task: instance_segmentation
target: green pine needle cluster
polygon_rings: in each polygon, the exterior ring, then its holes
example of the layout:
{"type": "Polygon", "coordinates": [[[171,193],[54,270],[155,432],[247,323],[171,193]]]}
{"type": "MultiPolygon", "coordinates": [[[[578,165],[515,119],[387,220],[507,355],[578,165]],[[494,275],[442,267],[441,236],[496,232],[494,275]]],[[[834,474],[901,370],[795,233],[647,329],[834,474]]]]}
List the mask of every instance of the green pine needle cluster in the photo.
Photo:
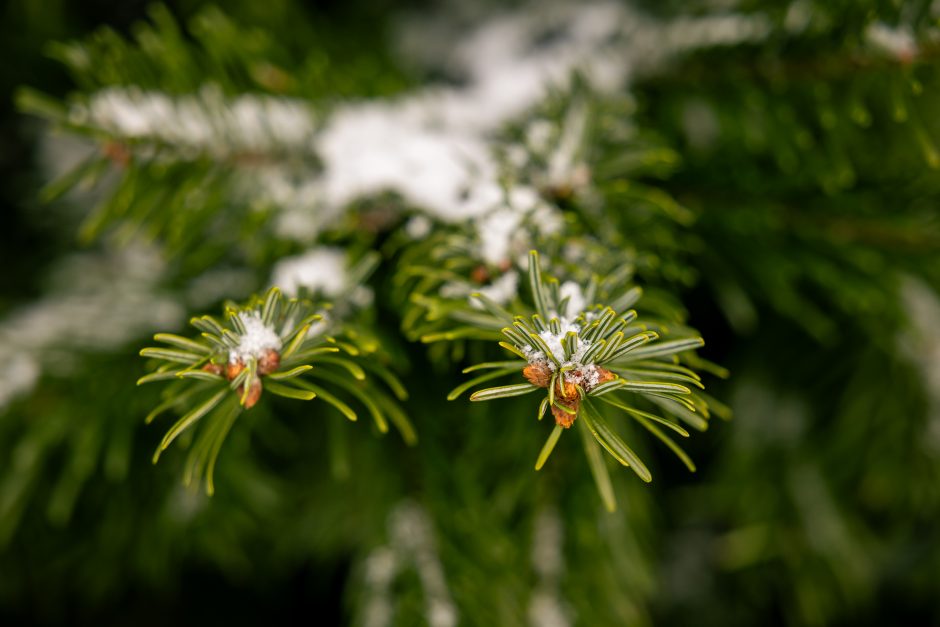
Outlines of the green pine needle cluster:
{"type": "Polygon", "coordinates": [[[683,357],[704,344],[699,336],[658,342],[660,334],[636,322],[637,312],[629,309],[639,298],[640,290],[631,287],[608,305],[596,303],[598,281],[594,278],[584,290],[584,301],[591,305],[574,311],[570,295],[561,297],[557,278],[542,275],[538,253],[530,251],[528,276],[535,312],[529,316],[513,315],[480,293],[474,295],[490,315],[512,325],[501,328],[506,340],[498,344],[521,359],[483,363],[464,369],[464,373],[491,370],[455,388],[447,398],[453,400],[479,384],[502,377],[524,374],[528,382],[481,389],[471,393],[470,401],[484,401],[523,395],[546,390],[537,414],[540,421],[550,409],[556,423],[534,465],[539,471],[554,449],[563,431],[576,422],[582,434],[590,433],[583,443],[597,488],[608,510],[614,511],[616,503],[608,472],[599,452],[598,444],[623,466],[629,467],[646,483],[653,479],[648,467],[611,426],[606,415],[610,408],[631,417],[667,446],[694,472],[696,466],[686,454],[660,426],[686,438],[690,434],[672,418],[678,419],[701,431],[707,428],[709,413],[707,398],[693,389],[704,388],[699,375],[681,362],[683,357]],[[666,418],[635,407],[637,398],[670,416],[666,418]]]}
{"type": "Polygon", "coordinates": [[[154,462],[181,435],[201,424],[187,456],[184,482],[188,485],[204,476],[208,494],[214,493],[213,472],[224,440],[241,412],[252,408],[265,392],[294,400],[309,401],[318,398],[335,408],[350,421],[357,421],[358,413],[341,397],[349,396],[364,407],[381,433],[388,432],[390,422],[395,425],[407,442],[413,444],[417,436],[409,420],[396,401],[407,399],[407,393],[394,375],[375,360],[361,358],[366,349],[348,338],[329,334],[323,313],[329,308],[324,304],[316,306],[310,301],[284,297],[276,287],[242,306],[231,304],[226,308],[224,322],[207,315],[192,319],[190,324],[202,333],[194,339],[161,332],[153,337],[167,347],[144,348],[139,354],[159,364],[153,372],[140,378],[138,384],[162,381],[173,381],[164,394],[165,400],[146,417],[146,423],[171,410],[182,415],[168,430],[153,457],[154,462]],[[258,333],[270,334],[275,346],[262,349],[264,353],[239,355],[240,347],[258,333]],[[378,389],[366,373],[366,367],[387,383],[393,394],[378,389]]]}

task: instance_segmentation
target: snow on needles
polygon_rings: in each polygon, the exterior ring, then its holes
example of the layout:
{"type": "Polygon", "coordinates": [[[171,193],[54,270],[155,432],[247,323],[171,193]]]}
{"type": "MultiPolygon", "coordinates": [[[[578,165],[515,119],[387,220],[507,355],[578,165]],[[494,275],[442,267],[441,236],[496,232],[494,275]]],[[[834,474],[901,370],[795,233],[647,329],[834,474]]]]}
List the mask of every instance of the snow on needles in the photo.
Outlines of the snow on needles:
{"type": "Polygon", "coordinates": [[[217,85],[207,85],[194,94],[175,96],[156,91],[146,91],[136,87],[109,87],[92,94],[87,103],[74,106],[70,112],[70,119],[73,123],[90,126],[125,139],[155,141],[191,154],[208,153],[216,157],[230,157],[239,153],[259,154],[289,152],[309,152],[315,127],[311,110],[304,101],[248,93],[228,99],[217,85]]]}
{"type": "MultiPolygon", "coordinates": [[[[565,373],[565,380],[589,389],[595,387],[600,379],[600,374],[594,364],[588,363],[582,363],[583,356],[591,346],[591,342],[586,341],[578,336],[576,343],[576,350],[566,360],[562,341],[569,332],[580,332],[580,326],[565,320],[561,320],[562,324],[561,332],[556,334],[549,330],[541,332],[539,336],[546,344],[551,354],[557,359],[565,373]]],[[[550,359],[540,350],[532,346],[522,348],[530,364],[540,364],[546,366],[554,373],[558,368],[554,362],[550,359]]]]}
{"type": "Polygon", "coordinates": [[[295,296],[303,289],[332,298],[342,295],[347,290],[351,288],[348,278],[346,255],[343,249],[332,247],[317,247],[300,255],[283,259],[276,264],[272,276],[272,283],[277,286],[287,295],[295,296]]]}
{"type": "MultiPolygon", "coordinates": [[[[106,87],[70,110],[72,122],[96,128],[133,145],[148,141],[181,155],[206,154],[227,160],[246,172],[232,196],[281,208],[277,233],[287,238],[311,242],[361,197],[387,192],[399,194],[409,205],[440,221],[460,224],[506,206],[525,215],[540,210],[538,204],[516,200],[539,197],[533,186],[517,184],[506,187],[493,145],[504,125],[537,105],[553,89],[566,89],[575,70],[599,90],[621,89],[635,72],[653,66],[676,53],[703,46],[728,45],[765,38],[771,27],[765,17],[725,14],[660,22],[614,2],[561,3],[546,2],[499,15],[433,51],[433,37],[418,37],[439,69],[462,76],[463,84],[431,86],[392,98],[341,103],[321,122],[304,101],[254,94],[226,97],[217,86],[209,85],[190,95],[177,96],[131,87],[106,87]],[[316,155],[323,168],[311,166],[316,155]]],[[[576,143],[585,123],[583,109],[575,109],[550,164],[548,179],[577,181],[576,143]]],[[[482,239],[481,258],[504,261],[509,253],[505,231],[482,239]]]]}
{"type": "MultiPolygon", "coordinates": [[[[337,306],[332,312],[342,317],[352,309],[368,307],[374,301],[374,295],[370,287],[356,283],[363,277],[356,277],[355,267],[351,268],[348,262],[346,251],[337,247],[322,246],[313,248],[302,254],[281,259],[274,267],[271,282],[289,296],[295,297],[306,291],[310,297],[322,297],[333,302],[337,306]]],[[[324,327],[317,323],[312,329],[318,331],[324,327]]]]}
{"type": "MultiPolygon", "coordinates": [[[[539,46],[532,20],[524,13],[487,22],[456,47],[455,59],[470,80],[462,87],[430,87],[394,100],[351,103],[339,108],[327,122],[315,145],[325,164],[324,199],[329,206],[345,205],[362,196],[388,190],[399,192],[407,201],[437,219],[452,223],[479,216],[506,203],[491,145],[492,135],[505,123],[537,104],[552,86],[562,86],[576,67],[596,66],[597,52],[616,31],[618,21],[609,19],[616,5],[588,4],[554,17],[559,24],[568,24],[569,37],[539,46]]],[[[536,197],[535,189],[517,185],[509,194],[536,197]]],[[[525,203],[519,209],[529,211],[534,203],[525,203]]]]}
{"type": "Polygon", "coordinates": [[[279,351],[282,345],[280,337],[272,328],[263,322],[258,311],[244,311],[238,313],[238,318],[246,331],[240,335],[240,340],[238,346],[232,349],[229,354],[229,363],[244,362],[251,358],[260,359],[270,350],[279,351]]]}
{"type": "MultiPolygon", "coordinates": [[[[338,107],[315,139],[315,149],[324,163],[319,202],[310,212],[334,217],[358,198],[387,191],[399,193],[410,205],[445,223],[460,223],[476,217],[483,261],[499,263],[511,255],[508,233],[513,220],[483,217],[506,207],[523,216],[540,211],[538,203],[519,200],[539,197],[531,186],[517,184],[504,191],[499,165],[494,157],[493,140],[501,127],[539,103],[552,88],[564,89],[577,69],[600,90],[620,87],[637,67],[654,63],[673,52],[701,46],[731,44],[765,37],[768,27],[763,19],[731,14],[661,25],[617,3],[598,2],[573,5],[550,3],[496,17],[439,51],[431,63],[448,65],[467,80],[460,86],[431,86],[394,99],[352,102],[338,107]],[[496,221],[499,231],[486,232],[496,221]],[[558,37],[544,38],[546,32],[558,33],[558,37]]],[[[583,127],[583,111],[576,110],[551,168],[551,177],[568,178],[574,166],[575,141],[583,127]]]]}
{"type": "MultiPolygon", "coordinates": [[[[560,330],[557,334],[548,329],[538,334],[553,357],[559,362],[561,369],[565,370],[565,380],[571,383],[579,384],[588,389],[595,387],[599,381],[600,374],[595,365],[591,363],[584,363],[584,356],[593,344],[577,335],[575,349],[569,357],[565,359],[564,339],[570,331],[579,334],[581,326],[574,320],[584,312],[586,301],[581,287],[575,282],[567,281],[561,286],[562,298],[569,297],[564,315],[557,313],[552,317],[560,322],[560,330]]],[[[554,361],[535,345],[521,347],[529,363],[547,366],[553,373],[558,369],[554,361]]]]}

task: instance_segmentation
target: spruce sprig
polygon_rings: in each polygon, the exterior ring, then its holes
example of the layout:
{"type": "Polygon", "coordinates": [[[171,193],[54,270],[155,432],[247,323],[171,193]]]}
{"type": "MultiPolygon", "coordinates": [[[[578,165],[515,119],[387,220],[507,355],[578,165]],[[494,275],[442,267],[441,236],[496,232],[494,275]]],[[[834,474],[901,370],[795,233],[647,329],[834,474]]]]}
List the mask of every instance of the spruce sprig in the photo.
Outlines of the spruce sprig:
{"type": "Polygon", "coordinates": [[[153,456],[153,463],[181,434],[203,423],[191,446],[186,463],[184,483],[188,485],[204,476],[208,495],[214,494],[214,469],[222,444],[239,414],[256,406],[265,391],[281,397],[304,401],[320,398],[353,422],[359,418],[350,401],[366,408],[379,431],[385,434],[391,421],[409,444],[416,442],[415,430],[397,401],[407,398],[406,390],[392,373],[373,358],[361,359],[371,348],[356,342],[357,335],[334,333],[326,312],[329,306],[295,298],[286,299],[275,286],[262,297],[253,297],[245,306],[227,305],[223,322],[209,315],[193,318],[190,324],[202,333],[194,339],[162,332],[153,337],[166,346],[143,348],[141,356],[164,362],[151,373],[140,378],[137,385],[159,381],[175,382],[165,391],[164,400],[145,419],[148,424],[161,414],[172,409],[182,416],[169,428],[153,456]],[[394,397],[376,386],[366,375],[367,369],[386,382],[394,397]]]}
{"type": "Polygon", "coordinates": [[[475,296],[490,315],[506,321],[499,344],[519,359],[484,363],[464,369],[465,373],[488,370],[454,389],[449,396],[450,401],[479,384],[502,377],[522,374],[527,381],[477,390],[470,397],[470,401],[484,401],[544,391],[537,416],[540,421],[550,409],[556,424],[539,454],[534,469],[542,469],[564,431],[577,422],[583,437],[592,473],[606,507],[612,511],[616,506],[606,466],[599,452],[598,445],[624,466],[630,467],[644,482],[653,479],[647,466],[614,429],[602,409],[610,408],[626,414],[666,444],[693,472],[696,467],[666,431],[688,438],[689,432],[678,423],[678,419],[701,431],[708,427],[709,409],[705,398],[694,390],[703,388],[700,375],[681,361],[705,343],[698,337],[668,339],[636,322],[637,313],[629,308],[639,299],[639,291],[631,288],[607,304],[596,302],[598,280],[593,280],[583,289],[584,303],[592,303],[580,311],[573,307],[570,295],[562,298],[557,280],[542,273],[537,251],[530,251],[528,279],[535,313],[514,316],[479,293],[475,296]],[[669,416],[658,415],[635,406],[639,399],[669,416]]]}

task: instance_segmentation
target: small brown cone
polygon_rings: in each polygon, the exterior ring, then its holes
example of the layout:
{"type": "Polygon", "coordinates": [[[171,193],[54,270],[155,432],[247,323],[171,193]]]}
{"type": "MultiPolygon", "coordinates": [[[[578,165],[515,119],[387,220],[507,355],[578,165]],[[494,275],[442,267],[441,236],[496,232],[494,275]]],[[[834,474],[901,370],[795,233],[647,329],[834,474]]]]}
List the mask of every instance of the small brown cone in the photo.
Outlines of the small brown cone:
{"type": "Polygon", "coordinates": [[[566,381],[562,381],[563,377],[559,377],[556,384],[556,395],[569,400],[578,398],[577,386],[573,383],[566,381]]]}
{"type": "Polygon", "coordinates": [[[240,386],[238,390],[239,394],[242,395],[242,404],[246,409],[250,409],[257,403],[261,396],[263,390],[261,380],[256,377],[252,381],[248,391],[247,396],[245,396],[245,385],[240,386]]]}
{"type": "Polygon", "coordinates": [[[577,417],[577,412],[580,405],[580,399],[576,394],[574,398],[570,399],[555,398],[555,404],[551,409],[557,425],[567,429],[572,426],[577,417]],[[562,405],[576,413],[570,413],[556,405],[562,405]]]}
{"type": "Polygon", "coordinates": [[[618,376],[604,367],[596,366],[596,371],[598,374],[597,384],[593,387],[613,380],[618,376]]]}
{"type": "Polygon", "coordinates": [[[262,376],[270,374],[276,371],[280,364],[280,355],[276,350],[270,349],[258,360],[258,374],[262,376]]]}
{"type": "Polygon", "coordinates": [[[552,372],[547,364],[543,362],[538,362],[527,365],[523,370],[523,375],[530,383],[538,387],[547,388],[551,380],[552,372]]]}
{"type": "Polygon", "coordinates": [[[227,379],[230,381],[234,380],[244,369],[245,367],[244,363],[240,361],[234,362],[229,362],[226,367],[225,374],[227,379]]]}

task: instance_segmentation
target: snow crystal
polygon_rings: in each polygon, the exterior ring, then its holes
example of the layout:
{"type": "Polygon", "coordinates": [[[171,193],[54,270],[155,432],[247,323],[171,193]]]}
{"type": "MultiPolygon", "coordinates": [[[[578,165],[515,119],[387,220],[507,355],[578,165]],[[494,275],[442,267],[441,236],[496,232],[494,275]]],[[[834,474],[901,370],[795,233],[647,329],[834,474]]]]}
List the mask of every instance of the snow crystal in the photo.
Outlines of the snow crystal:
{"type": "Polygon", "coordinates": [[[600,373],[597,366],[593,364],[582,365],[566,373],[565,378],[567,382],[579,385],[587,390],[590,390],[597,386],[600,379],[600,373]]]}
{"type": "MultiPolygon", "coordinates": [[[[564,351],[562,341],[570,330],[576,332],[580,330],[577,325],[565,324],[562,328],[560,333],[554,333],[550,330],[543,331],[539,335],[554,356],[564,363],[564,351]]],[[[585,343],[578,339],[579,344],[585,343]]]]}
{"type": "Polygon", "coordinates": [[[564,525],[557,511],[553,509],[545,509],[538,514],[534,522],[534,528],[531,559],[533,567],[541,578],[550,579],[557,578],[563,574],[564,566],[564,556],[562,550],[564,538],[564,525]]]}
{"type": "Polygon", "coordinates": [[[382,546],[372,550],[365,559],[364,591],[363,598],[362,621],[357,621],[365,627],[386,627],[391,624],[394,615],[390,598],[390,591],[395,577],[403,564],[394,548],[382,546]]]}
{"type": "Polygon", "coordinates": [[[814,8],[810,0],[794,0],[788,7],[785,15],[783,24],[786,31],[792,34],[800,34],[815,21],[819,21],[819,16],[814,15],[814,8]]]}
{"type": "Polygon", "coordinates": [[[697,150],[703,150],[711,147],[722,131],[720,122],[714,109],[703,99],[693,99],[684,105],[681,120],[683,130],[690,145],[697,150]]]}
{"type": "Polygon", "coordinates": [[[329,298],[334,298],[344,295],[350,287],[345,253],[343,249],[334,247],[317,247],[297,256],[282,259],[275,265],[272,275],[272,283],[277,286],[287,295],[295,297],[303,287],[313,294],[321,294],[329,298]]]}
{"type": "MultiPolygon", "coordinates": [[[[594,363],[583,363],[584,356],[593,344],[578,336],[576,340],[576,349],[566,360],[563,341],[569,332],[579,332],[581,327],[572,320],[582,312],[585,305],[583,292],[577,283],[566,281],[560,288],[562,298],[570,296],[568,312],[571,313],[568,317],[555,315],[561,326],[561,333],[555,333],[548,329],[538,334],[551,353],[560,363],[565,372],[565,381],[578,385],[588,390],[597,386],[600,380],[601,372],[594,363]]],[[[553,372],[559,369],[554,362],[534,345],[522,346],[522,350],[530,364],[537,363],[547,367],[553,372]]]]}
{"type": "Polygon", "coordinates": [[[280,350],[282,344],[280,338],[274,330],[263,322],[258,311],[245,312],[238,312],[238,317],[245,329],[245,333],[241,334],[238,346],[231,350],[229,356],[230,363],[245,362],[250,358],[259,359],[269,350],[280,350]]]}
{"type": "MultiPolygon", "coordinates": [[[[323,297],[333,302],[335,307],[332,311],[338,319],[342,319],[353,310],[369,307],[374,302],[374,293],[367,285],[352,285],[346,252],[342,248],[321,246],[309,250],[303,254],[282,259],[274,266],[271,284],[278,287],[288,296],[297,297],[302,290],[306,290],[313,297],[323,297]]],[[[311,326],[308,337],[325,333],[329,326],[325,319],[311,326]]]]}
{"type": "Polygon", "coordinates": [[[365,308],[370,306],[374,301],[374,294],[371,288],[363,285],[360,285],[353,288],[349,293],[348,299],[350,303],[359,308],[365,308]]]}

